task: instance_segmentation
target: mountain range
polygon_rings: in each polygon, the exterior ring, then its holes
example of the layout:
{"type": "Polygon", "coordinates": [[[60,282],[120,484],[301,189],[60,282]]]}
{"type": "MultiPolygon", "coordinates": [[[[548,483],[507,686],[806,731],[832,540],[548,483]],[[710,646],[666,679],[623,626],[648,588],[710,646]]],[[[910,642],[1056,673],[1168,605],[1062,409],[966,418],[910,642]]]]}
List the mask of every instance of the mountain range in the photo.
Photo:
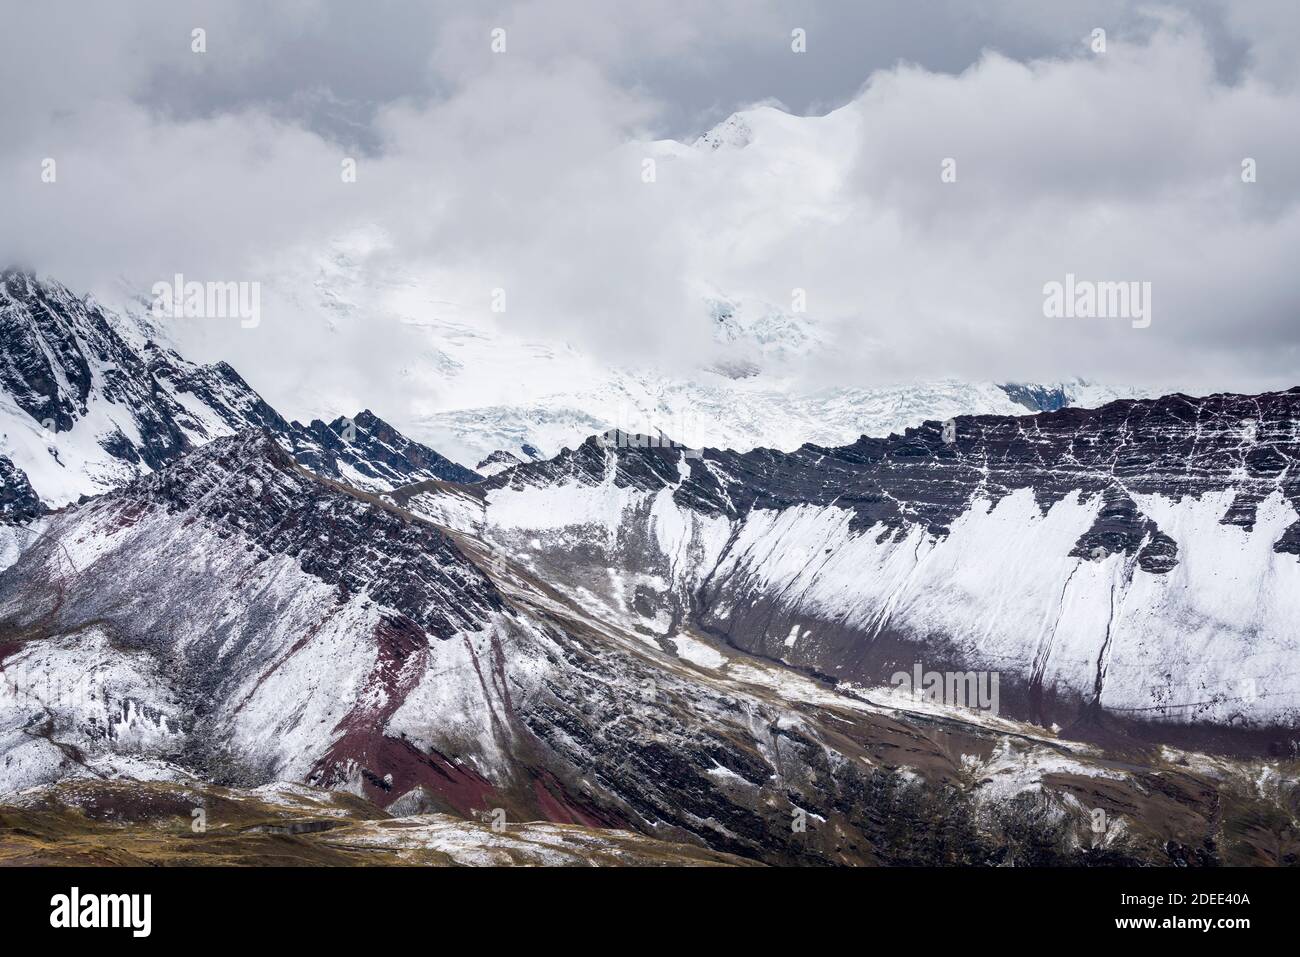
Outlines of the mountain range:
{"type": "Polygon", "coordinates": [[[1300,393],[1126,398],[1080,409],[1062,387],[997,386],[1019,415],[953,408],[876,438],[748,450],[688,446],[670,435],[603,429],[556,451],[501,448],[472,472],[367,413],[306,426],[283,419],[227,365],[197,366],[135,334],[104,308],[24,273],[7,273],[3,282],[4,548],[0,587],[0,800],[45,809],[70,782],[150,781],[195,792],[220,786],[253,796],[286,781],[308,793],[351,792],[382,815],[435,820],[551,821],[597,834],[618,831],[765,863],[1283,863],[1296,860],[1297,647],[1300,503],[1291,465],[1299,451],[1300,393]],[[978,703],[905,692],[897,678],[915,673],[970,674],[997,694],[978,703]]]}

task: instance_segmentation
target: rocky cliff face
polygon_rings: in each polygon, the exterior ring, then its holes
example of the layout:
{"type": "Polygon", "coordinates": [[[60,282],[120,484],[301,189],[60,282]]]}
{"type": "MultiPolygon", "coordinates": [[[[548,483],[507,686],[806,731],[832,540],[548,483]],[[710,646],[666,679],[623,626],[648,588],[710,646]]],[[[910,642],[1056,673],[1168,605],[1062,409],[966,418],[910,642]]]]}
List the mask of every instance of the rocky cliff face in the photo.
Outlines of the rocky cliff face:
{"type": "Polygon", "coordinates": [[[408,438],[369,410],[365,410],[350,419],[341,417],[328,424],[316,419],[306,426],[294,421],[288,436],[290,448],[299,463],[319,474],[341,479],[356,487],[374,491],[387,491],[407,484],[434,479],[459,482],[476,482],[480,477],[476,472],[452,462],[432,449],[408,438]]]}
{"type": "MultiPolygon", "coordinates": [[[[111,316],[91,300],[78,298],[58,283],[40,282],[27,273],[7,272],[0,278],[0,424],[3,433],[3,452],[47,506],[61,506],[86,494],[95,494],[154,469],[216,436],[251,424],[279,429],[285,424],[227,365],[197,366],[152,343],[137,349],[115,329],[111,316]]],[[[9,477],[5,487],[15,488],[16,476],[9,477]]]]}
{"type": "Polygon", "coordinates": [[[17,523],[30,521],[41,514],[42,507],[24,472],[16,467],[10,459],[0,455],[0,523],[17,523]]]}

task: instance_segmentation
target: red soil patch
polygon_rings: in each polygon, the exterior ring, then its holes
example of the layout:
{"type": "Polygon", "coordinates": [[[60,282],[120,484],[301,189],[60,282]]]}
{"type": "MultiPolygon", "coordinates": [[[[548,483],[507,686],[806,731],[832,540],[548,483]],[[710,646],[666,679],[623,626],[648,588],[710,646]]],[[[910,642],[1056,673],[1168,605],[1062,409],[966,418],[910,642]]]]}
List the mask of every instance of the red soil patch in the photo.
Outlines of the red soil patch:
{"type": "Polygon", "coordinates": [[[566,824],[577,824],[590,827],[605,828],[627,827],[626,821],[589,801],[570,795],[556,777],[548,771],[541,771],[533,779],[533,790],[541,811],[548,821],[566,824]]]}
{"type": "Polygon", "coordinates": [[[313,779],[327,787],[344,781],[353,767],[360,771],[365,796],[382,807],[419,785],[446,802],[448,807],[465,816],[495,805],[493,785],[472,769],[456,764],[435,750],[424,754],[407,740],[386,736],[382,730],[426,671],[428,663],[428,639],[424,630],[405,617],[385,618],[373,631],[379,655],[365,685],[377,700],[359,703],[334,729],[343,733],[313,769],[313,779]]]}
{"type": "Polygon", "coordinates": [[[0,671],[2,671],[4,663],[7,659],[18,652],[22,646],[22,642],[12,641],[5,643],[0,643],[0,671]]]}

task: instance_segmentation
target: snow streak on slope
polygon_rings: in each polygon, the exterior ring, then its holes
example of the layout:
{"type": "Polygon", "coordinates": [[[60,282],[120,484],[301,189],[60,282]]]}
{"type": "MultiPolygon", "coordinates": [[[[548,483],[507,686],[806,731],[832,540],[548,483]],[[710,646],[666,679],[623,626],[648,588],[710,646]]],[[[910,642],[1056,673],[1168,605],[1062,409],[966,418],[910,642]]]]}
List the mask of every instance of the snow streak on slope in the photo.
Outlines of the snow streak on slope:
{"type": "Polygon", "coordinates": [[[879,526],[855,531],[849,509],[811,506],[751,510],[739,523],[705,516],[674,502],[671,493],[564,485],[553,489],[496,489],[488,495],[487,523],[494,540],[535,560],[540,573],[574,575],[559,557],[595,548],[594,565],[626,569],[604,583],[596,572],[582,582],[606,603],[657,632],[674,619],[673,606],[688,605],[703,581],[713,601],[705,619],[749,650],[853,680],[882,680],[919,662],[1002,672],[1006,698],[1018,683],[1044,689],[1071,713],[1094,701],[1109,711],[1142,720],[1293,726],[1300,720],[1300,683],[1287,663],[1300,656],[1300,563],[1272,547],[1298,514],[1279,494],[1264,500],[1260,522],[1250,531],[1220,524],[1231,495],[1177,501],[1154,495],[1143,500],[1173,537],[1184,560],[1168,575],[1150,574],[1119,554],[1097,563],[1069,552],[1095,521],[1102,503],[1073,494],[1041,513],[1027,489],[992,503],[978,500],[941,538],[916,525],[896,536],[879,526]]]}
{"type": "Polygon", "coordinates": [[[1069,496],[1042,514],[1026,489],[996,503],[978,502],[940,539],[915,526],[906,535],[879,540],[879,532],[854,533],[847,510],[806,508],[751,512],[715,576],[728,590],[710,616],[725,621],[740,603],[780,595],[771,631],[747,636],[746,643],[789,659],[851,672],[866,666],[867,649],[849,652],[837,646],[834,633],[847,631],[877,642],[890,638],[878,671],[909,670],[913,660],[954,661],[966,668],[996,671],[1054,695],[1143,720],[1293,727],[1300,719],[1300,683],[1287,663],[1300,655],[1300,562],[1272,547],[1298,513],[1278,495],[1265,501],[1257,527],[1249,531],[1220,524],[1229,502],[1223,494],[1178,501],[1151,495],[1143,505],[1159,512],[1184,557],[1170,574],[1151,574],[1118,554],[1097,562],[1070,555],[1070,548],[1094,522],[1101,501],[1069,496]],[[795,645],[781,651],[777,642],[789,620],[803,631],[795,645]]]}

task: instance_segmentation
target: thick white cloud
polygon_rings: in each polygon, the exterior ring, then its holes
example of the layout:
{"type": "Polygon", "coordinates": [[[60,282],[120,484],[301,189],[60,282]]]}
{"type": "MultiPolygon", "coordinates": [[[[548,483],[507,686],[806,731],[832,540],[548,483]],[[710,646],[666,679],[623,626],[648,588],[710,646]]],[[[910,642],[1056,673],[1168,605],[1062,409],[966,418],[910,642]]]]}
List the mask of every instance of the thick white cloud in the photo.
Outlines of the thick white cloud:
{"type": "MultiPolygon", "coordinates": [[[[1147,17],[1123,3],[1020,18],[1013,2],[979,19],[991,46],[1040,51],[1023,60],[990,52],[964,63],[935,23],[934,64],[864,63],[850,93],[839,72],[798,95],[843,104],[822,118],[759,111],[752,144],[708,153],[652,140],[687,117],[745,102],[679,98],[672,72],[727,90],[739,75],[758,99],[774,92],[749,61],[814,72],[834,21],[822,10],[751,4],[643,6],[578,2],[433,8],[382,30],[332,4],[288,4],[267,15],[237,4],[130,16],[95,3],[72,15],[17,15],[0,60],[2,254],[86,288],[123,276],[142,289],[178,271],[192,278],[264,280],[270,288],[258,330],[213,326],[183,332],[205,357],[226,356],[274,401],[301,415],[298,396],[327,382],[343,402],[380,405],[399,389],[437,395],[438,383],[404,381],[399,374],[420,343],[399,318],[427,308],[521,334],[570,341],[611,361],[693,366],[711,349],[698,299],[703,288],[788,306],[797,286],[835,345],[803,369],[810,381],[865,384],[914,377],[1047,378],[1075,375],[1194,390],[1294,385],[1300,284],[1292,263],[1300,234],[1300,92],[1294,82],[1295,38],[1284,9],[1203,5],[1147,17]],[[1086,279],[1151,281],[1152,326],[1043,318],[1042,285],[1069,272],[1086,279]],[[321,256],[340,242],[376,300],[364,326],[334,323],[321,303],[321,256]],[[807,61],[788,51],[788,23],[802,14],[812,26],[807,61]],[[1114,23],[1105,55],[1093,55],[1083,43],[1095,16],[1114,23]],[[508,30],[508,53],[492,55],[486,31],[498,23],[508,30]],[[189,28],[207,27],[209,54],[189,53],[189,28]],[[58,160],[58,183],[40,183],[41,158],[58,160]],[[346,77],[309,54],[337,50],[346,77]],[[508,293],[506,316],[490,314],[491,290],[508,293]],[[357,183],[341,182],[340,160],[358,159],[357,183]],[[957,183],[940,183],[940,161],[957,159],[957,183]],[[1241,183],[1242,158],[1257,160],[1258,183],[1241,183]],[[51,59],[49,30],[62,31],[62,57],[51,59]],[[656,160],[656,182],[642,182],[644,159],[656,160]],[[400,307],[413,276],[421,291],[400,307]]],[[[909,49],[924,45],[916,24],[901,24],[909,49]]]]}

